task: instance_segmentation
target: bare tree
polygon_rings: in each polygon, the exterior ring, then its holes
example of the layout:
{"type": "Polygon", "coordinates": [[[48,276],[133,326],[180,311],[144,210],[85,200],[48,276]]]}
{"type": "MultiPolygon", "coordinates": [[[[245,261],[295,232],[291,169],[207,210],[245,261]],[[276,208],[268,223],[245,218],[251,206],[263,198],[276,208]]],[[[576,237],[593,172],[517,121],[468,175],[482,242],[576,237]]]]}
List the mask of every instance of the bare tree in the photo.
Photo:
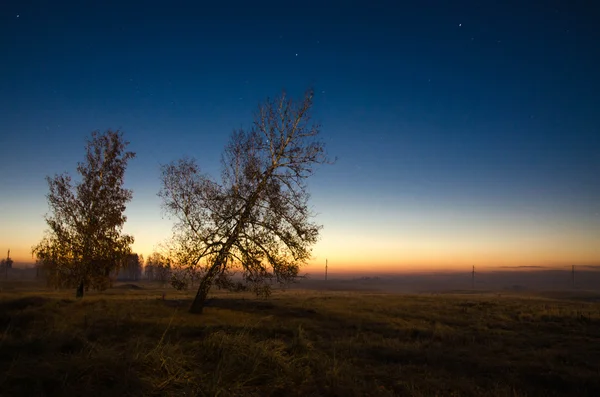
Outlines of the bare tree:
{"type": "Polygon", "coordinates": [[[46,279],[47,277],[45,270],[45,267],[44,267],[42,262],[38,260],[37,259],[34,265],[36,273],[35,278],[38,279],[46,279]]]}
{"type": "Polygon", "coordinates": [[[145,263],[146,263],[144,266],[144,274],[147,280],[149,281],[153,281],[154,279],[154,267],[153,265],[148,263],[148,259],[145,263]]]}
{"type": "Polygon", "coordinates": [[[159,195],[168,214],[175,218],[174,242],[187,256],[188,265],[197,267],[201,273],[199,287],[190,312],[201,313],[208,293],[213,284],[220,287],[240,289],[240,282],[234,283],[231,276],[238,270],[245,285],[261,295],[269,295],[271,282],[287,283],[297,279],[300,267],[310,258],[311,247],[317,240],[321,226],[311,222],[312,214],[308,206],[309,195],[306,188],[306,179],[313,174],[316,165],[328,163],[324,145],[318,138],[320,126],[310,122],[310,111],[313,104],[313,91],[308,91],[302,101],[293,101],[284,94],[259,106],[251,129],[234,131],[222,157],[222,174],[220,184],[203,174],[194,159],[183,159],[162,167],[162,188],[159,195]],[[199,265],[203,258],[206,265],[199,265]]]}
{"type": "Polygon", "coordinates": [[[123,188],[125,171],[128,161],[136,156],[134,152],[124,151],[129,142],[124,141],[122,132],[110,130],[104,133],[93,132],[87,143],[85,161],[78,163],[77,170],[82,179],[74,185],[70,177],[67,173],[46,178],[49,186],[48,201],[50,213],[44,216],[49,229],[40,243],[31,250],[44,269],[49,283],[56,287],[76,287],[76,297],[83,297],[84,291],[90,288],[101,290],[107,288],[111,283],[110,275],[116,270],[131,251],[130,247],[133,242],[133,237],[122,233],[122,228],[126,220],[124,213],[126,205],[132,198],[131,190],[123,188]]]}
{"type": "Polygon", "coordinates": [[[125,257],[123,263],[122,267],[118,270],[117,279],[124,280],[134,281],[138,281],[141,277],[142,273],[142,266],[143,258],[136,253],[131,253],[125,257]]]}
{"type": "Polygon", "coordinates": [[[147,259],[145,268],[145,272],[149,280],[153,280],[160,281],[164,286],[169,280],[171,276],[171,266],[170,259],[166,256],[158,252],[153,252],[147,259]]]}
{"type": "Polygon", "coordinates": [[[144,271],[144,266],[145,262],[143,254],[139,254],[137,260],[138,258],[138,267],[137,272],[138,276],[137,280],[141,280],[140,281],[143,279],[144,271]]]}

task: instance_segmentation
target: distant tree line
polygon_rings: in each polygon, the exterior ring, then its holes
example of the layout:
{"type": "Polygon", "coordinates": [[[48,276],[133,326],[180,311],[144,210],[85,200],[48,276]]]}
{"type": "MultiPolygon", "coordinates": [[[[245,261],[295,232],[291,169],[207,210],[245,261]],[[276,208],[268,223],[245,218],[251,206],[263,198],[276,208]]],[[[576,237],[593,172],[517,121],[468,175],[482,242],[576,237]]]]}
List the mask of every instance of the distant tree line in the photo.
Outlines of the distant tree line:
{"type": "Polygon", "coordinates": [[[144,273],[146,280],[151,281],[158,281],[165,284],[169,281],[171,274],[171,264],[169,258],[162,254],[157,252],[153,252],[147,259],[144,268],[144,273]]]}
{"type": "Polygon", "coordinates": [[[123,281],[138,281],[142,280],[143,274],[144,261],[143,256],[135,253],[132,253],[127,255],[123,261],[123,265],[117,270],[115,279],[123,281]]]}
{"type": "MultiPolygon", "coordinates": [[[[155,281],[165,283],[170,282],[172,275],[172,271],[169,258],[160,253],[154,252],[144,261],[143,255],[135,253],[128,254],[108,277],[110,286],[115,281],[155,281]]],[[[44,261],[37,261],[35,265],[37,278],[48,278],[48,275],[52,270],[44,261]]]]}

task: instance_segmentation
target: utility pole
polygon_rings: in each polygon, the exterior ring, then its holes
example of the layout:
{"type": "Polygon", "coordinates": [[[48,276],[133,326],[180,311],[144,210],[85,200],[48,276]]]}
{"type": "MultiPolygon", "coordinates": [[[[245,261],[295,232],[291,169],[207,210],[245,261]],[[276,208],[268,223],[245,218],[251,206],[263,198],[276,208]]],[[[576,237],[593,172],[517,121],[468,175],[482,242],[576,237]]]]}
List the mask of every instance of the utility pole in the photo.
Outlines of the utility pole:
{"type": "Polygon", "coordinates": [[[572,288],[575,289],[575,265],[572,265],[572,288]]]}
{"type": "Polygon", "coordinates": [[[326,258],[325,273],[325,281],[327,281],[328,271],[328,261],[326,258]]]}
{"type": "Polygon", "coordinates": [[[473,264],[472,271],[472,288],[474,291],[475,287],[475,267],[473,264]]]}
{"type": "Polygon", "coordinates": [[[11,258],[10,257],[10,249],[8,249],[7,257],[5,261],[5,277],[8,281],[8,269],[13,267],[12,266],[13,262],[11,258]]]}

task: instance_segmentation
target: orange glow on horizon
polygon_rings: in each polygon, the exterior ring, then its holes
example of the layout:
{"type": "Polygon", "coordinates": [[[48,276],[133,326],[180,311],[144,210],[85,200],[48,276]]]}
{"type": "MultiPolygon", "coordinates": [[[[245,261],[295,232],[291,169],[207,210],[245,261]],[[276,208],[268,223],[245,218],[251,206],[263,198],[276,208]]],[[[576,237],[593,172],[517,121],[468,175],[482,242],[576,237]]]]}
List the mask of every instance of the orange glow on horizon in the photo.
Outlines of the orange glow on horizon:
{"type": "MultiPolygon", "coordinates": [[[[566,269],[572,265],[589,266],[600,266],[600,260],[591,252],[572,253],[555,251],[542,255],[531,253],[530,255],[502,252],[486,255],[474,252],[459,253],[455,252],[451,255],[443,251],[432,252],[428,255],[413,253],[413,255],[380,257],[365,255],[338,255],[329,250],[327,255],[322,254],[320,250],[315,250],[313,258],[301,269],[301,273],[311,273],[318,274],[324,272],[325,259],[327,259],[330,274],[362,273],[389,273],[440,272],[467,271],[473,266],[482,270],[531,270],[566,269]]],[[[11,257],[17,266],[33,264],[35,260],[30,253],[31,249],[27,247],[16,247],[11,249],[11,257]]],[[[148,250],[140,250],[138,245],[134,251],[146,257],[154,251],[152,247],[148,250]]],[[[6,251],[0,254],[3,260],[6,256],[6,251]]]]}
{"type": "MultiPolygon", "coordinates": [[[[301,271],[309,273],[324,271],[325,258],[329,259],[329,265],[331,273],[358,272],[384,273],[431,271],[462,271],[473,266],[483,269],[535,266],[558,268],[574,265],[600,265],[600,226],[588,219],[566,218],[532,218],[490,213],[480,214],[476,217],[474,212],[450,217],[441,212],[437,213],[425,212],[423,216],[416,214],[402,218],[403,222],[388,222],[360,219],[353,223],[345,218],[327,220],[319,241],[313,248],[313,257],[301,271]]],[[[11,248],[11,256],[16,265],[35,263],[30,250],[43,236],[46,226],[41,214],[30,213],[31,222],[19,221],[15,216],[14,226],[0,230],[0,258],[5,258],[7,250],[11,248]]],[[[171,221],[167,219],[155,219],[150,216],[155,212],[154,208],[141,206],[135,211],[131,211],[124,232],[135,236],[133,251],[146,256],[159,248],[160,244],[171,236],[171,221]]]]}

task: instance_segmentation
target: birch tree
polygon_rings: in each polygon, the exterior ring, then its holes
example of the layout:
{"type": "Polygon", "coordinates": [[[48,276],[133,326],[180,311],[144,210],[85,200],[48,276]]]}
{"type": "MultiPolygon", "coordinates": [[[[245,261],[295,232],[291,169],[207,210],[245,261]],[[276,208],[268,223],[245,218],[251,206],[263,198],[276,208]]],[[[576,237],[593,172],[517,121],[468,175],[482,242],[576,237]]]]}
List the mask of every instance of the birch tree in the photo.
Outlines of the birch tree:
{"type": "Polygon", "coordinates": [[[110,286],[110,276],[120,265],[131,251],[130,247],[134,240],[132,236],[123,234],[122,229],[126,219],[124,213],[127,203],[132,199],[132,191],[124,188],[124,176],[128,161],[135,157],[135,153],[125,150],[129,142],[124,141],[122,132],[110,130],[104,133],[93,132],[87,143],[85,161],[78,163],[77,172],[80,176],[80,182],[74,183],[69,175],[65,173],[46,178],[49,188],[47,199],[50,211],[44,218],[49,228],[41,242],[32,249],[33,253],[43,268],[49,283],[56,287],[76,287],[76,297],[83,297],[84,291],[90,288],[102,290],[110,286]]]}
{"type": "Polygon", "coordinates": [[[270,294],[271,283],[289,283],[298,277],[300,268],[310,258],[311,248],[317,241],[321,227],[312,221],[313,215],[308,205],[309,197],[306,182],[320,164],[329,163],[324,144],[319,138],[320,126],[311,121],[310,111],[313,105],[313,92],[309,90],[301,101],[294,101],[284,94],[275,99],[268,99],[259,106],[250,129],[234,131],[222,155],[222,174],[218,182],[202,172],[195,159],[185,158],[162,167],[162,187],[160,193],[165,211],[175,219],[173,242],[184,255],[186,264],[200,271],[199,286],[190,311],[201,314],[208,292],[212,286],[234,289],[249,288],[260,294],[270,294]],[[239,279],[231,278],[238,272],[239,279]]]}

